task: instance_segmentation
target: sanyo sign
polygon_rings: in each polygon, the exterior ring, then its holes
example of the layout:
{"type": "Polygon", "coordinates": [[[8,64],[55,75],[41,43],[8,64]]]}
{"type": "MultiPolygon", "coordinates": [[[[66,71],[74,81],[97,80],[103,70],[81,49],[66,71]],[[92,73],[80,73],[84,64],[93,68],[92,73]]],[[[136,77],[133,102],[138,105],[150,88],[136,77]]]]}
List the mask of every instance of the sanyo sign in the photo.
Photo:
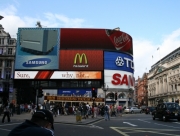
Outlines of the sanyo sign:
{"type": "Polygon", "coordinates": [[[114,70],[104,70],[105,77],[104,81],[109,87],[110,88],[126,89],[134,89],[135,81],[133,73],[128,72],[124,71],[114,70]]]}

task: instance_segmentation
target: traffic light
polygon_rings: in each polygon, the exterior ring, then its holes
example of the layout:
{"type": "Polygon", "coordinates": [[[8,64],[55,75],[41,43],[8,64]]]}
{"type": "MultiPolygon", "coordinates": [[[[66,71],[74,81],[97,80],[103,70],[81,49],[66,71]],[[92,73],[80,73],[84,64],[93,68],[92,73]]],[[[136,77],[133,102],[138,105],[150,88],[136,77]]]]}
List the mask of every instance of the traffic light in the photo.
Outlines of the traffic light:
{"type": "Polygon", "coordinates": [[[38,97],[43,97],[43,92],[41,86],[38,90],[38,97]]]}
{"type": "Polygon", "coordinates": [[[92,88],[91,92],[92,94],[92,98],[95,97],[93,98],[97,98],[97,93],[95,88],[92,88]]]}
{"type": "Polygon", "coordinates": [[[115,100],[117,100],[117,93],[115,93],[115,100]]]}

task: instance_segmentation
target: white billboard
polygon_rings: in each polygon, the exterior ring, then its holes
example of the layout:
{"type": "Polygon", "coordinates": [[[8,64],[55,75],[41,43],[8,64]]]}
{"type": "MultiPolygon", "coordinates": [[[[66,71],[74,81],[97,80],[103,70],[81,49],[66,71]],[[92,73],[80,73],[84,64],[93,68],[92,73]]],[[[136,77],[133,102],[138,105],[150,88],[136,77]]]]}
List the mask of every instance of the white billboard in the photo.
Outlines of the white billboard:
{"type": "Polygon", "coordinates": [[[124,71],[114,70],[104,70],[104,81],[105,79],[104,84],[105,82],[107,86],[108,85],[109,88],[124,89],[130,89],[130,88],[134,90],[135,81],[133,73],[124,71]]]}

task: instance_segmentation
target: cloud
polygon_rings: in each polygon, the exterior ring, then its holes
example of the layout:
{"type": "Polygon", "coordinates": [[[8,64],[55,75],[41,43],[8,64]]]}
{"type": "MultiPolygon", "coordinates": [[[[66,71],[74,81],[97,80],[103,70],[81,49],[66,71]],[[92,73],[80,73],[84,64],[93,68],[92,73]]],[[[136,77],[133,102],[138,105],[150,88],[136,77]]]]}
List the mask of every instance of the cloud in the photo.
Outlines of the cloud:
{"type": "MultiPolygon", "coordinates": [[[[64,15],[60,14],[54,14],[49,12],[45,13],[40,17],[42,18],[36,17],[32,17],[26,16],[22,17],[18,16],[18,11],[16,7],[12,5],[10,5],[6,8],[1,8],[0,15],[4,16],[4,17],[1,21],[0,19],[0,24],[2,24],[6,32],[9,32],[12,37],[16,37],[18,27],[36,27],[35,25],[37,21],[41,22],[42,26],[47,27],[68,27],[72,28],[81,27],[93,27],[86,24],[86,20],[79,18],[70,18],[64,15]]],[[[162,43],[158,45],[154,44],[153,42],[146,39],[143,39],[133,38],[134,59],[135,71],[135,78],[139,77],[137,76],[142,77],[144,72],[148,72],[153,64],[154,64],[162,58],[167,55],[171,52],[179,47],[180,47],[180,29],[173,31],[171,34],[162,36],[162,43]],[[156,49],[159,47],[159,50],[156,49]]]]}
{"type": "Polygon", "coordinates": [[[162,36],[163,39],[161,44],[159,45],[153,44],[151,41],[139,39],[134,39],[134,43],[133,41],[134,47],[134,57],[135,73],[135,77],[137,80],[138,76],[141,77],[143,76],[144,72],[148,72],[151,68],[151,66],[158,62],[161,59],[176,49],[180,47],[180,27],[179,29],[174,31],[168,35],[164,36],[162,36]],[[156,49],[159,48],[159,50],[156,49]]]}
{"type": "Polygon", "coordinates": [[[68,27],[72,28],[81,27],[86,27],[85,22],[85,20],[80,18],[68,18],[67,16],[59,14],[54,14],[49,12],[43,14],[42,18],[36,17],[30,17],[26,16],[22,17],[18,16],[18,12],[15,6],[11,5],[7,6],[9,7],[3,9],[0,11],[0,15],[4,16],[4,17],[0,22],[0,24],[2,24],[6,32],[9,32],[12,37],[16,37],[17,33],[18,27],[36,27],[35,25],[37,21],[40,21],[42,26],[45,27],[68,27]]]}

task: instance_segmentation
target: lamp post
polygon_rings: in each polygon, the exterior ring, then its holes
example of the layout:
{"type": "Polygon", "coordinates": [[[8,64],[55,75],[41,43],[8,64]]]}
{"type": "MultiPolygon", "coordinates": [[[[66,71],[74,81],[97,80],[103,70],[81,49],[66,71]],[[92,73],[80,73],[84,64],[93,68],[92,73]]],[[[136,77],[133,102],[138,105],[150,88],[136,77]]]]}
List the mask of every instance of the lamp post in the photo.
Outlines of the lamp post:
{"type": "Polygon", "coordinates": [[[106,106],[106,91],[108,91],[108,87],[109,88],[107,84],[106,86],[105,82],[103,86],[102,84],[102,89],[105,93],[104,102],[106,106]]]}

